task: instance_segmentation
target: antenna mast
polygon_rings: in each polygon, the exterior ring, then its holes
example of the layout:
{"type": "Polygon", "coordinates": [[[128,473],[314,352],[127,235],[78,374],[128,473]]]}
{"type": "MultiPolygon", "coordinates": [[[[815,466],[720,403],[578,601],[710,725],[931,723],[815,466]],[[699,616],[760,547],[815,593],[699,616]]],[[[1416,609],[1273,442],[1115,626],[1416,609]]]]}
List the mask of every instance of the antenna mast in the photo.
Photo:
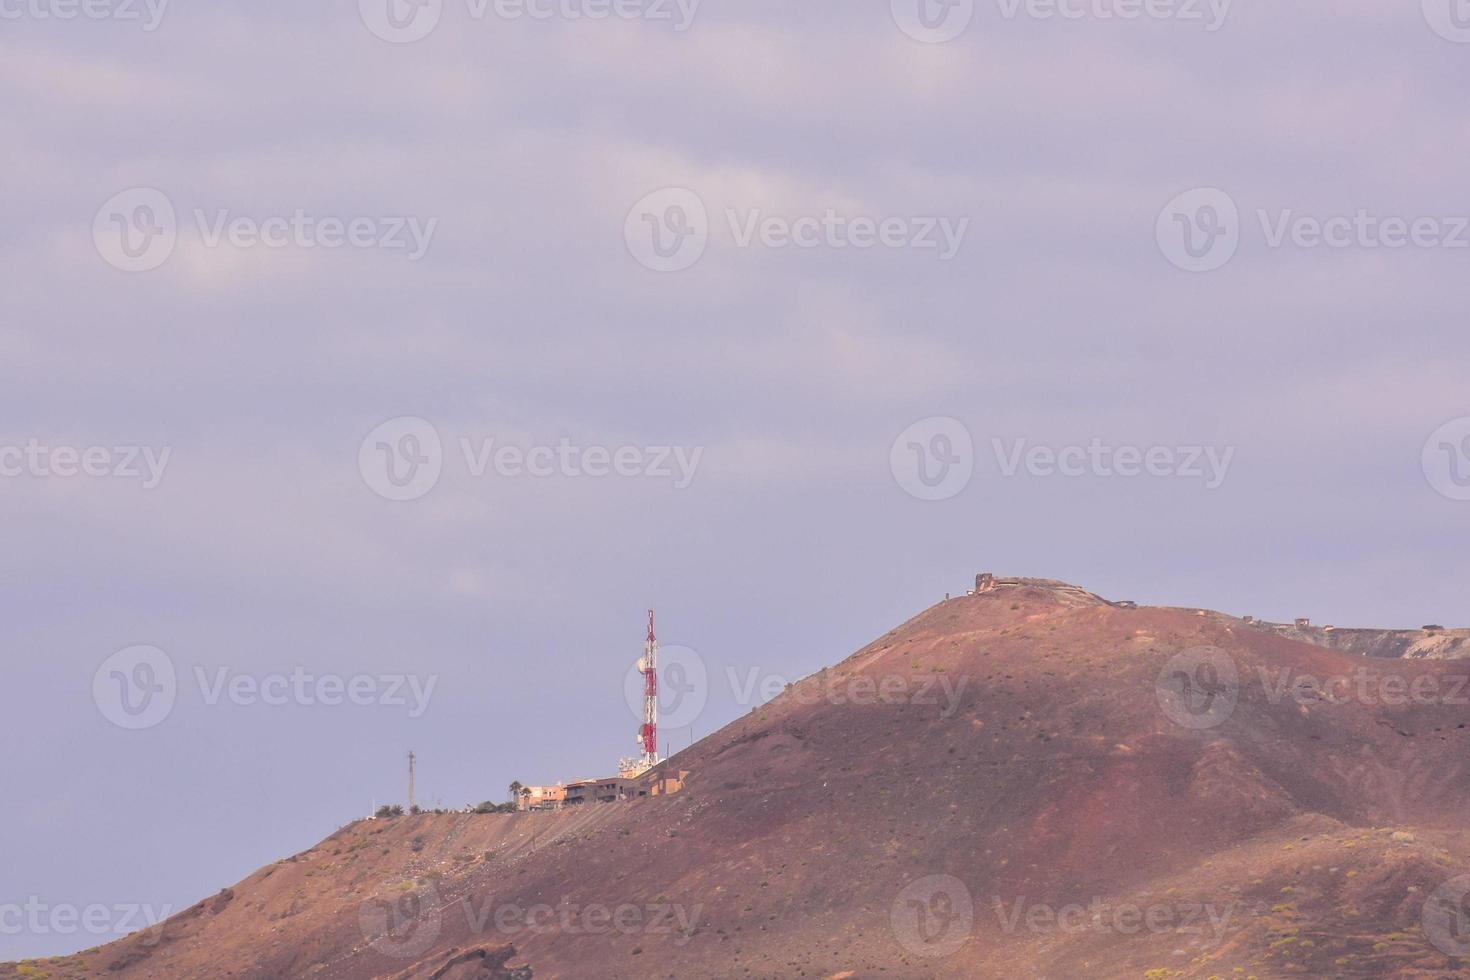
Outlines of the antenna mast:
{"type": "Polygon", "coordinates": [[[408,810],[411,815],[415,805],[415,754],[411,750],[408,755],[408,810]]]}
{"type": "Polygon", "coordinates": [[[640,663],[640,669],[645,677],[644,722],[640,730],[643,754],[640,760],[640,767],[646,769],[658,764],[657,718],[658,706],[657,673],[657,644],[654,622],[654,612],[651,608],[648,612],[648,630],[644,656],[640,663]]]}

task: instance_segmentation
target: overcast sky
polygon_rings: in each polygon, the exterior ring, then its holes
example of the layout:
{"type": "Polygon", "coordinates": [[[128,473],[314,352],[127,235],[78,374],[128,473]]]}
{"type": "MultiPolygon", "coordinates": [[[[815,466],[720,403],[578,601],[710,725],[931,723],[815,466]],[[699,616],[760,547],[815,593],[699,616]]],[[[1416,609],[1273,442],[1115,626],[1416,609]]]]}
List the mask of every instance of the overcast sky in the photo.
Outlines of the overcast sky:
{"type": "Polygon", "coordinates": [[[496,0],[333,0],[329,3],[0,0],[0,253],[0,571],[4,684],[0,686],[0,960],[93,947],[152,910],[180,909],[388,801],[405,801],[405,753],[419,754],[419,802],[455,807],[505,795],[505,786],[605,774],[636,746],[624,682],[653,605],[683,699],[667,703],[675,749],[749,709],[762,688],[830,664],[988,570],[1069,579],[1110,597],[1366,626],[1470,625],[1463,584],[1470,567],[1469,201],[1466,184],[1470,12],[1463,0],[1119,3],[1048,3],[813,0],[527,0],[543,18],[496,0]],[[89,932],[45,910],[107,908],[89,932]]]}

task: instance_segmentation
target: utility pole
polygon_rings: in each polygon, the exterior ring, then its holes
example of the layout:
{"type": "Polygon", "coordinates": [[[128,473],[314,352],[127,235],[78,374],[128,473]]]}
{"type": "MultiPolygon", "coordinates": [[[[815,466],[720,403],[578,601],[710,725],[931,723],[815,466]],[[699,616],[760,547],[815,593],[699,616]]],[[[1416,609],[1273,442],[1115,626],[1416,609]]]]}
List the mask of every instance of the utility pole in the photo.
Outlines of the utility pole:
{"type": "Polygon", "coordinates": [[[415,804],[415,755],[413,751],[408,752],[408,812],[412,814],[415,804]]]}

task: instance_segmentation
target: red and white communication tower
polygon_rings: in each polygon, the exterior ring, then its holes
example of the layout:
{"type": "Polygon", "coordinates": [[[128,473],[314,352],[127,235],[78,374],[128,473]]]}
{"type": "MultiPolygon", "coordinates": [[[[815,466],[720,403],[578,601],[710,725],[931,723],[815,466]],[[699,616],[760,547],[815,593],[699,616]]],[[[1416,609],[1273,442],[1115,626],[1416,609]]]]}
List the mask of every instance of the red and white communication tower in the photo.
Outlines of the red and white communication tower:
{"type": "Polygon", "coordinates": [[[650,609],[648,613],[648,628],[644,656],[640,659],[638,669],[645,677],[644,710],[644,720],[639,732],[639,738],[642,748],[642,755],[638,767],[645,770],[659,764],[657,733],[658,696],[657,661],[657,643],[654,624],[654,611],[650,609]]]}

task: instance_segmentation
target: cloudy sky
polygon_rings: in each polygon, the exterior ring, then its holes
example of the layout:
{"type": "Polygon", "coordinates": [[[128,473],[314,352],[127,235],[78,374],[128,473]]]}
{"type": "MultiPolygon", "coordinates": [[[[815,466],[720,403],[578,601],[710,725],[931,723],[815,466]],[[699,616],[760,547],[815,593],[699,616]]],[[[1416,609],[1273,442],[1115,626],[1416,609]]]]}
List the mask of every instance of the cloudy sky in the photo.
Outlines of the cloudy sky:
{"type": "Polygon", "coordinates": [[[419,754],[419,802],[455,807],[505,795],[506,784],[605,774],[636,747],[623,684],[653,605],[681,687],[671,748],[707,734],[757,702],[760,688],[831,663],[988,570],[1068,579],[1115,598],[1359,625],[1469,624],[1470,442],[1465,87],[1470,71],[1470,6],[1462,0],[1236,0],[926,0],[459,0],[391,1],[0,0],[0,203],[0,483],[4,685],[0,685],[0,959],[78,950],[212,893],[385,802],[405,800],[404,755],[419,754]],[[87,928],[52,913],[103,906],[87,928]]]}

